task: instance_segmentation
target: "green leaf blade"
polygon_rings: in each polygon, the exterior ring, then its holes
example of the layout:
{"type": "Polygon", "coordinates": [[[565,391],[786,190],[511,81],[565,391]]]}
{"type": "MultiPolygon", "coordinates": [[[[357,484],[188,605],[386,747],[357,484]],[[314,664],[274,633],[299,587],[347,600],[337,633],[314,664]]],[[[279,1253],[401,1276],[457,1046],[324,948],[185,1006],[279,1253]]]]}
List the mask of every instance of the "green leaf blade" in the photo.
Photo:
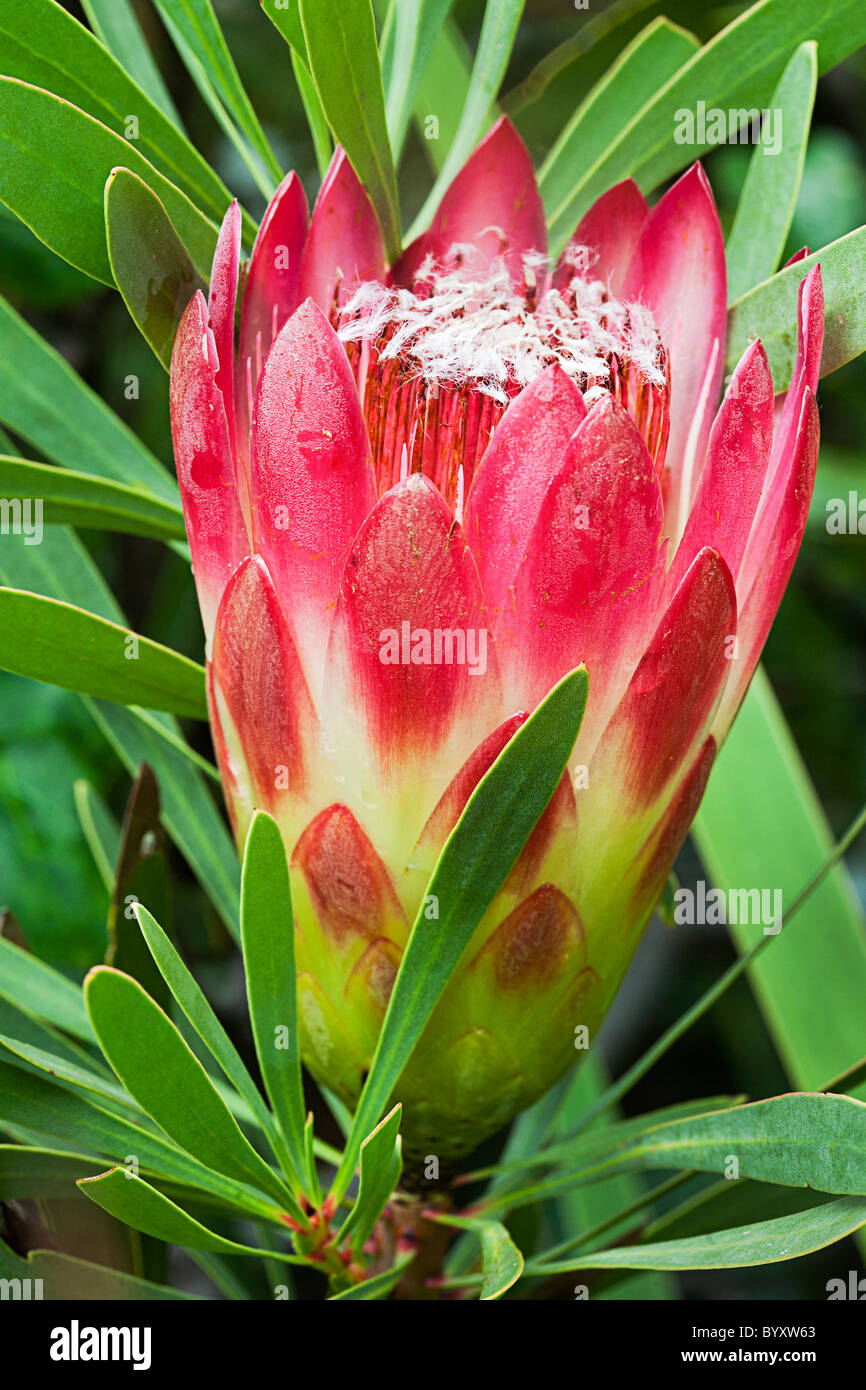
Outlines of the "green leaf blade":
{"type": "Polygon", "coordinates": [[[0,587],[0,667],[18,674],[90,695],[98,696],[124,704],[139,704],[199,719],[207,719],[203,668],[182,655],[78,607],[26,591],[0,587]]]}
{"type": "Polygon", "coordinates": [[[378,215],[389,260],[396,259],[400,244],[399,207],[395,172],[387,131],[384,98],[374,22],[370,0],[341,0],[339,7],[327,7],[314,0],[299,0],[301,21],[309,57],[309,66],[324,110],[336,139],[344,148],[378,215]]]}
{"type": "Polygon", "coordinates": [[[304,1134],[305,1114],[300,1058],[294,942],[294,925],[288,870],[281,834],[273,818],[260,811],[254,815],[248,835],[242,873],[241,906],[241,931],[248,1001],[256,1051],[266,1091],[283,1136],[291,1177],[297,1184],[307,1169],[304,1134]]]}
{"type": "Polygon", "coordinates": [[[588,691],[587,673],[582,666],[562,679],[517,732],[475,788],[445,846],[424,895],[435,895],[440,904],[440,920],[430,924],[420,909],[395,982],[371,1067],[357,1108],[343,1163],[335,1181],[335,1194],[342,1197],[349,1180],[362,1139],[376,1121],[459,958],[559,783],[579,731],[588,691]]]}
{"type": "Polygon", "coordinates": [[[803,169],[817,82],[817,47],[814,42],[805,42],[798,48],[785,68],[769,103],[769,109],[780,123],[781,150],[768,150],[760,141],[755,146],[726,249],[729,301],[734,302],[753,287],[773,275],[781,259],[797,200],[803,169]]]}
{"type": "Polygon", "coordinates": [[[206,282],[197,272],[162,203],[142,179],[127,169],[113,169],[105,187],[105,220],[108,254],[114,279],[133,320],[165,369],[169,369],[176,330],[183,312],[196,290],[206,290],[206,282]]]}

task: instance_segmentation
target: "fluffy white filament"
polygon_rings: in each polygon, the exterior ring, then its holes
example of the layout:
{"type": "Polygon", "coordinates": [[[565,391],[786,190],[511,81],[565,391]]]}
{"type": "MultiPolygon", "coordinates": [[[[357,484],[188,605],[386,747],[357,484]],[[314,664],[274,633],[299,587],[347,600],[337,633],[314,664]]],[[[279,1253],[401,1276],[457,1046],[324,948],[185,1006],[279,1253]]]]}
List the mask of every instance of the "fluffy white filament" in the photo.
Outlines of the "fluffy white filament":
{"type": "MultiPolygon", "coordinates": [[[[611,388],[607,354],[616,353],[621,362],[631,362],[654,386],[665,384],[657,359],[658,338],[651,313],[639,304],[626,304],[609,296],[603,282],[589,278],[577,268],[590,263],[585,247],[572,252],[573,277],[570,286],[576,296],[576,311],[557,289],[547,289],[534,307],[515,291],[503,258],[498,259],[481,278],[470,270],[472,248],[453,247],[451,256],[460,262],[460,251],[467,252],[465,263],[446,268],[425,260],[417,275],[430,291],[422,295],[376,282],[361,282],[342,309],[338,336],[345,342],[379,341],[380,360],[399,359],[430,386],[441,384],[469,385],[505,404],[509,383],[525,387],[547,366],[557,362],[569,376],[590,379],[584,395],[588,405],[611,388]]],[[[524,261],[526,286],[545,281],[548,265],[542,256],[527,256],[524,261]]]]}

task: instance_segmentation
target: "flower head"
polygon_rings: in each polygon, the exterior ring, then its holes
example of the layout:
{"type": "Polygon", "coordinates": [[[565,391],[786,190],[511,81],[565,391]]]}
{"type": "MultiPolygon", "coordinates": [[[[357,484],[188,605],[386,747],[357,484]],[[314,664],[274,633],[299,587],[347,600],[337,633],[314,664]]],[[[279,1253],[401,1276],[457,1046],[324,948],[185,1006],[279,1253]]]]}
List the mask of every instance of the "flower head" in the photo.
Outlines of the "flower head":
{"type": "Polygon", "coordinates": [[[803,281],[793,379],[779,407],[761,342],[747,348],[717,409],[725,357],[725,254],[714,201],[697,164],[650,210],[631,180],[613,187],[587,213],[555,267],[547,264],[544,215],[526,149],[506,119],[490,131],[445,195],[430,228],[388,269],[373,209],[342,151],[337,152],[310,219],[297,177],[283,182],[264,217],[242,286],[238,350],[233,339],[241,238],[238,208],[229,208],[216,251],[208,303],[197,294],[180,323],[172,364],[172,419],[177,465],[207,642],[210,719],[229,809],[239,839],[257,806],[279,821],[291,862],[304,1053],[312,1072],[349,1100],[361,1087],[411,924],[421,907],[431,870],[470,793],[521,723],[564,673],[584,661],[590,676],[589,704],[567,773],[460,962],[400,1083],[409,1150],[445,1154],[467,1148],[543,1092],[574,1059],[576,1030],[595,1031],[620,981],[696,811],[715,755],[746,690],[797,555],[811,495],[818,445],[816,389],[824,319],[818,268],[803,281]]]}

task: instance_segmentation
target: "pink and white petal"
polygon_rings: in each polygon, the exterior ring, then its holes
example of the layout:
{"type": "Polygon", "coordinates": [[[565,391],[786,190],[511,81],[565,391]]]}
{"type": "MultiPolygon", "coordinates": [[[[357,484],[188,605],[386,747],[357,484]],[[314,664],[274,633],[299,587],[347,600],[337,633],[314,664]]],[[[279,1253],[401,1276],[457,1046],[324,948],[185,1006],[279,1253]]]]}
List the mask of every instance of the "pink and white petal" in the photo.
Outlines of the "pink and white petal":
{"type": "Polygon", "coordinates": [[[412,856],[414,868],[418,852],[430,847],[436,857],[456,824],[475,788],[527,717],[526,713],[521,711],[504,720],[475,749],[449,784],[424,826],[412,856]]]}
{"type": "Polygon", "coordinates": [[[566,288],[576,270],[591,270],[592,277],[606,283],[612,295],[620,296],[649,210],[645,199],[634,180],[629,178],[615,185],[600,196],[583,217],[559,259],[553,277],[553,288],[560,290],[566,288]],[[588,266],[578,264],[582,248],[587,248],[595,255],[595,262],[588,266]]]}
{"type": "Polygon", "coordinates": [[[645,916],[656,904],[699,808],[715,759],[717,748],[714,738],[710,736],[705,741],[662,816],[635,857],[629,873],[638,872],[634,886],[631,911],[626,915],[642,927],[645,916]]]}
{"type": "Polygon", "coordinates": [[[447,784],[479,739],[479,719],[487,729],[498,718],[499,690],[495,653],[488,641],[487,617],[476,567],[444,499],[424,476],[414,473],[379,500],[354,539],[343,574],[328,654],[326,686],[335,724],[341,718],[348,745],[367,734],[383,779],[397,778],[410,762],[426,769],[425,784],[435,786],[436,757],[449,745],[447,784]],[[358,722],[358,733],[350,731],[354,716],[358,722]]]}
{"type": "MultiPolygon", "coordinates": [[[[706,736],[735,649],[732,640],[737,632],[737,608],[733,581],[724,560],[710,547],[699,552],[673,597],[611,721],[601,739],[590,771],[591,781],[620,818],[637,818],[655,803],[706,736]]],[[[591,815],[589,799],[581,799],[581,816],[591,815]]]]}
{"type": "Polygon", "coordinates": [[[208,299],[209,322],[214,335],[219,364],[216,382],[222,392],[231,446],[235,448],[234,392],[235,360],[234,331],[237,300],[242,221],[240,208],[236,198],[229,206],[222,223],[212,266],[208,299]]]}
{"type": "Polygon", "coordinates": [[[317,723],[298,656],[265,561],[256,554],[242,561],[226,589],[217,616],[213,647],[213,693],[222,735],[231,748],[234,730],[248,773],[255,804],[282,818],[286,802],[300,802],[310,790],[318,743],[317,723]]]}
{"type": "Polygon", "coordinates": [[[302,256],[298,288],[298,303],[311,297],[331,320],[336,306],[344,302],[357,282],[371,280],[383,282],[386,275],[386,261],[382,233],[372,206],[345,152],[337,147],[315,204],[302,256]]]}
{"type": "Polygon", "coordinates": [[[708,182],[700,164],[694,164],[658,202],[645,221],[625,282],[624,298],[641,301],[650,307],[671,361],[671,418],[666,460],[667,535],[681,535],[705,454],[710,427],[716,410],[723,369],[726,322],[726,271],[724,245],[717,211],[708,182]]]}
{"type": "Polygon", "coordinates": [[[804,534],[815,480],[820,440],[820,426],[817,404],[810,388],[806,384],[793,453],[785,473],[784,487],[778,487],[757,520],[749,545],[743,568],[753,576],[752,583],[742,602],[739,626],[738,657],[713,726],[718,742],[723,739],[744,697],[790,578],[804,534]]]}
{"type": "Polygon", "coordinates": [[[480,274],[503,254],[514,285],[521,288],[524,282],[524,256],[530,253],[545,254],[547,243],[545,215],[528,150],[509,119],[503,115],[477,146],[445,192],[428,230],[412,242],[392,269],[394,284],[411,287],[419,268],[428,255],[442,261],[456,244],[467,250],[464,263],[480,274]]]}
{"type": "Polygon", "coordinates": [[[170,388],[171,424],[177,473],[206,641],[209,645],[217,609],[223,591],[237,565],[249,551],[248,540],[235,481],[235,469],[222,393],[217,382],[219,364],[213,332],[208,327],[207,307],[203,295],[198,291],[185,310],[176,334],[171,361],[170,388]]]}
{"type": "Polygon", "coordinates": [[[258,231],[244,282],[242,301],[239,357],[240,377],[237,391],[246,393],[246,360],[252,363],[252,384],[254,388],[269,348],[287,319],[299,303],[298,288],[302,256],[308,225],[308,207],[304,191],[296,173],[291,172],[279,186],[267,208],[258,231]]]}
{"type": "Polygon", "coordinates": [[[700,549],[709,545],[720,553],[736,582],[759,503],[771,455],[774,424],[774,401],[772,377],[760,339],[747,348],[734,373],[710,434],[706,458],[694,502],[668,577],[668,594],[672,596],[700,549]]]}
{"type": "Polygon", "coordinates": [[[823,344],[825,311],[822,278],[820,265],[816,265],[800,283],[798,293],[797,335],[798,343],[791,379],[778,413],[776,434],[774,440],[771,475],[768,481],[771,487],[777,471],[790,455],[797,433],[801,416],[804,393],[807,387],[814,394],[817,389],[823,344]]]}
{"type": "Polygon", "coordinates": [[[291,869],[302,878],[316,922],[326,943],[342,952],[352,947],[363,947],[383,937],[403,943],[408,935],[408,927],[387,868],[364,830],[347,806],[337,803],[325,808],[303,832],[291,856],[291,869]]]}
{"type": "Polygon", "coordinates": [[[587,413],[580,390],[557,364],[547,368],[512,401],[501,420],[476,472],[467,501],[464,522],[465,538],[476,559],[488,607],[493,618],[508,604],[513,583],[526,557],[526,550],[548,485],[563,465],[566,447],[587,413]]]}
{"type": "Polygon", "coordinates": [[[603,714],[607,716],[640,656],[656,620],[656,607],[664,580],[664,555],[659,546],[664,512],[657,476],[641,436],[624,408],[607,396],[593,408],[568,445],[563,466],[548,487],[513,588],[513,605],[498,617],[496,632],[508,703],[534,707],[563,675],[584,661],[589,671],[590,693],[580,747],[587,748],[603,714]]]}
{"type": "Polygon", "coordinates": [[[297,641],[311,691],[318,693],[327,640],[343,569],[352,540],[377,498],[366,432],[352,372],[342,346],[320,308],[308,299],[283,327],[265,363],[255,400],[252,433],[252,471],[255,545],[266,560],[297,641]]]}

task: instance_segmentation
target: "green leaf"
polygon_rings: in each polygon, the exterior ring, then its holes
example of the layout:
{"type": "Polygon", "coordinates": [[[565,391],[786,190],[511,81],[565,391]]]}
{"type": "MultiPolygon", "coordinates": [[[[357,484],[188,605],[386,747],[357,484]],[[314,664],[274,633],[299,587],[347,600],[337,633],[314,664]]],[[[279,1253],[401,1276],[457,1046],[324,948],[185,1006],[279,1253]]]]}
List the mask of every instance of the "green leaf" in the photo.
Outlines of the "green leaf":
{"type": "Polygon", "coordinates": [[[200,1301],[200,1296],[178,1290],[50,1250],[32,1250],[25,1259],[15,1254],[0,1239],[0,1278],[42,1279],[44,1298],[55,1301],[114,1301],[118,1302],[175,1300],[200,1301]]]}
{"type": "Polygon", "coordinates": [[[523,1272],[524,1259],[505,1226],[498,1222],[480,1218],[444,1215],[435,1216],[429,1218],[445,1225],[477,1233],[481,1243],[482,1274],[479,1297],[481,1301],[492,1301],[499,1298],[517,1282],[523,1272]]]}
{"type": "MultiPolygon", "coordinates": [[[[713,883],[722,888],[769,884],[781,890],[786,904],[829,858],[833,847],[830,829],[765,674],[759,670],[717,762],[694,827],[698,847],[713,883]]],[[[838,866],[827,877],[750,970],[750,976],[779,1054],[794,1085],[802,1090],[822,1087],[863,1055],[863,1001],[866,996],[866,939],[863,914],[850,878],[843,866],[838,866]]],[[[762,939],[762,928],[739,923],[730,928],[741,954],[762,939]]]]}
{"type": "Polygon", "coordinates": [[[115,1105],[119,1104],[129,1109],[136,1109],[135,1102],[116,1082],[56,1054],[15,1039],[0,1034],[0,1051],[8,1055],[4,1059],[18,1065],[18,1059],[54,1078],[59,1083],[64,1083],[78,1089],[90,1092],[115,1105]]]}
{"type": "MultiPolygon", "coordinates": [[[[150,765],[158,780],[162,801],[163,822],[231,933],[238,939],[238,861],[230,835],[197,770],[200,766],[213,777],[215,771],[187,747],[174,720],[169,716],[83,698],[85,706],[133,778],[144,761],[150,765]]],[[[9,539],[0,552],[0,576],[7,584],[36,589],[56,597],[63,596],[118,623],[123,620],[117,604],[94,563],[74,533],[63,527],[50,527],[38,547],[15,543],[18,538],[9,539]]]]}
{"type": "Polygon", "coordinates": [[[293,1264],[306,1263],[301,1257],[279,1251],[264,1251],[222,1237],[210,1230],[149,1184],[126,1169],[116,1167],[100,1175],[80,1179],[77,1186],[92,1201],[110,1214],[134,1229],[166,1242],[191,1249],[202,1249],[227,1254],[261,1255],[293,1264]]]}
{"type": "Polygon", "coordinates": [[[145,941],[161,974],[180,1008],[232,1084],[243,1098],[265,1134],[271,1139],[275,1129],[273,1119],[246,1067],[199,986],[183,962],[167,935],[147,909],[139,902],[133,909],[145,941]]]}
{"type": "Polygon", "coordinates": [[[156,6],[190,74],[215,117],[239,152],[264,196],[269,199],[282,175],[281,168],[272,151],[241,81],[212,6],[209,0],[155,0],[156,6]]]}
{"type": "Polygon", "coordinates": [[[506,1228],[498,1222],[481,1222],[479,1233],[481,1241],[483,1280],[479,1297],[481,1301],[497,1300],[520,1278],[524,1264],[523,1255],[512,1240],[506,1228]]]}
{"type": "MultiPolygon", "coordinates": [[[[0,296],[0,420],[61,466],[109,478],[123,485],[141,489],[176,509],[180,503],[177,485],[174,479],[133,433],[78,376],[55,349],[49,346],[0,296]]],[[[71,598],[63,590],[56,597],[71,598]]]]}
{"type": "Polygon", "coordinates": [[[399,1257],[391,1269],[367,1279],[360,1283],[331,1296],[327,1301],[369,1301],[383,1299],[389,1294],[400,1280],[414,1257],[415,1252],[399,1257]]]}
{"type": "Polygon", "coordinates": [[[435,41],[450,13],[455,0],[404,0],[389,8],[389,21],[382,35],[382,64],[386,95],[386,119],[395,162],[399,162],[411,118],[416,92],[435,41]]]}
{"type": "Polygon", "coordinates": [[[539,189],[547,212],[551,254],[557,256],[573,232],[578,219],[575,213],[582,174],[613,142],[625,122],[631,119],[655,93],[661,85],[691,58],[699,46],[696,38],[664,18],[658,18],[646,27],[625,49],[617,61],[580,104],[539,170],[539,189]]]}
{"type": "Polygon", "coordinates": [[[189,864],[229,931],[238,939],[239,866],[233,843],[223,820],[186,751],[179,751],[182,740],[173,721],[164,724],[164,717],[99,701],[84,700],[89,712],[131,775],[135,776],[142,762],[147,762],[153,769],[160,787],[163,823],[189,864]]]}
{"type": "MultiPolygon", "coordinates": [[[[187,138],[132,79],[101,42],[60,5],[46,0],[0,0],[0,70],[8,77],[49,92],[82,111],[107,128],[127,151],[136,151],[204,211],[219,219],[232,195],[187,138]],[[129,121],[138,123],[134,131],[129,121]]],[[[61,132],[44,132],[49,141],[61,132]]],[[[113,164],[127,164],[129,159],[120,157],[113,164]]]]}
{"type": "Polygon", "coordinates": [[[725,370],[732,371],[750,342],[759,336],[767,353],[776,392],[784,389],[790,381],[796,351],[798,286],[813,266],[820,263],[825,299],[825,319],[821,374],[826,376],[866,350],[866,227],[861,227],[777,273],[745,294],[729,307],[725,370]]]}
{"type": "Polygon", "coordinates": [[[524,0],[488,0],[470,81],[456,134],[433,187],[406,238],[409,242],[426,228],[445,191],[483,134],[490,110],[500,86],[510,58],[524,6],[524,0]]]}
{"type": "Polygon", "coordinates": [[[157,1176],[210,1195],[240,1210],[250,1212],[270,1220],[279,1219],[283,1205],[261,1195],[245,1184],[222,1175],[161,1137],[122,1117],[108,1111],[82,1095],[62,1088],[31,1072],[0,1062],[0,1122],[23,1127],[94,1154],[99,1154],[122,1163],[134,1159],[141,1168],[157,1176]]]}
{"type": "Polygon", "coordinates": [[[31,1198],[70,1197],[79,1178],[92,1175],[102,1161],[75,1154],[17,1144],[0,1144],[0,1201],[18,1200],[31,1198]]]}
{"type": "Polygon", "coordinates": [[[475,788],[445,845],[424,896],[436,896],[440,905],[439,921],[426,920],[423,905],[419,910],[394,985],[367,1080],[359,1100],[342,1165],[335,1180],[334,1193],[340,1198],[346,1190],[362,1139],[377,1120],[462,953],[501,886],[559,782],[579,731],[588,689],[587,671],[581,667],[563,678],[516,733],[475,788]]]}
{"type": "MultiPolygon", "coordinates": [[[[461,114],[468,95],[472,64],[472,57],[455,22],[450,17],[441,27],[431,46],[426,63],[420,75],[414,106],[414,117],[427,154],[436,173],[441,172],[458,132],[461,114]],[[432,138],[426,122],[429,116],[435,116],[437,123],[437,138],[432,138]]],[[[494,102],[481,123],[482,131],[494,124],[499,112],[494,102]]]]}
{"type": "Polygon", "coordinates": [[[134,10],[132,0],[81,0],[83,10],[96,35],[134,81],[178,128],[182,129],[180,119],[157,66],[148,47],[134,10]]]}
{"type": "Polygon", "coordinates": [[[654,1127],[614,1151],[605,1166],[621,1168],[681,1168],[723,1173],[732,1157],[737,1159],[740,1177],[844,1195],[866,1195],[866,1105],[851,1097],[817,1093],[795,1093],[654,1127]]]}
{"type": "Polygon", "coordinates": [[[105,224],[108,253],[114,279],[133,320],[165,369],[169,370],[175,334],[183,312],[196,290],[206,288],[206,282],[197,272],[160,199],[139,177],[127,169],[114,169],[105,184],[105,224]]]}
{"type": "Polygon", "coordinates": [[[293,3],[287,7],[278,0],[260,0],[264,12],[290,47],[292,67],[313,140],[320,177],[324,178],[331,158],[331,140],[330,131],[318,93],[309,70],[309,58],[298,9],[293,3]]]}
{"type": "Polygon", "coordinates": [[[68,523],[79,527],[110,530],[162,539],[185,539],[182,509],[137,488],[91,475],[15,457],[0,455],[0,493],[5,499],[36,500],[42,503],[42,517],[45,524],[68,523]]]}
{"type": "MultiPolygon", "coordinates": [[[[461,1184],[493,1174],[500,1180],[531,1168],[544,1167],[563,1170],[566,1177],[593,1165],[601,1158],[657,1126],[671,1124],[710,1112],[729,1109],[737,1103],[737,1097],[726,1096],[690,1100],[627,1119],[608,1120],[586,1133],[580,1128],[575,1136],[570,1136],[558,1124],[556,1142],[544,1144],[540,1140],[525,1152],[506,1156],[494,1167],[477,1169],[459,1178],[461,1184]]],[[[496,1209],[507,1209],[508,1197],[498,1198],[498,1183],[489,1196],[497,1196],[496,1209]]],[[[580,1093],[575,1077],[570,1077],[571,1085],[580,1093]]],[[[486,1194],[481,1204],[486,1208],[490,1197],[486,1194]]]]}
{"type": "Polygon", "coordinates": [[[338,1244],[351,1236],[351,1250],[357,1257],[370,1236],[398,1182],[402,1171],[401,1142],[399,1131],[403,1108],[398,1104],[365,1139],[360,1150],[360,1182],[358,1196],[339,1233],[338,1244]]]}
{"type": "Polygon", "coordinates": [[[281,834],[273,818],[258,810],[252,819],[245,848],[241,892],[241,931],[248,1003],[257,1058],[268,1097],[284,1140],[280,1154],[295,1185],[305,1173],[311,1183],[313,1176],[306,1162],[304,1134],[305,1113],[300,1059],[294,943],[294,924],[288,870],[281,834]]]}
{"type": "MultiPolygon", "coordinates": [[[[8,77],[0,77],[0,199],[52,250],[84,272],[111,286],[114,282],[106,246],[104,224],[104,185],[114,167],[127,167],[141,176],[160,198],[200,274],[208,276],[216,243],[217,229],[176,185],[170,182],[127,141],[77,107],[47,91],[8,77]]],[[[227,190],[218,210],[223,211],[230,198],[227,190]]]]}
{"type": "Polygon", "coordinates": [[[312,76],[324,110],[335,137],[343,147],[375,210],[382,228],[388,259],[394,260],[400,249],[400,225],[396,179],[386,125],[384,99],[374,23],[370,0],[341,0],[340,6],[324,6],[317,0],[300,0],[300,13],[312,76]]]}
{"type": "Polygon", "coordinates": [[[806,41],[796,51],[787,65],[768,105],[781,132],[781,149],[770,152],[760,141],[755,145],[726,250],[729,301],[735,301],[757,284],[773,275],[782,257],[800,189],[817,82],[817,45],[806,41]]]}
{"type": "Polygon", "coordinates": [[[825,1247],[860,1229],[866,1222],[866,1197],[845,1197],[793,1215],[683,1239],[583,1253],[561,1262],[552,1262],[543,1266],[545,1274],[567,1273],[573,1270],[604,1268],[650,1269],[661,1270],[734,1268],[771,1263],[799,1257],[825,1247]]]}
{"type": "Polygon", "coordinates": [[[793,49],[805,40],[817,40],[821,72],[827,71],[866,41],[866,14],[859,0],[838,0],[817,10],[811,0],[763,0],[738,17],[710,41],[627,122],[603,155],[589,166],[582,177],[574,206],[575,222],[602,192],[625,177],[632,176],[646,193],[698,157],[710,146],[698,143],[676,143],[675,134],[680,128],[676,113],[683,110],[695,111],[699,100],[708,108],[744,110],[766,107],[793,49]]]}
{"type": "Polygon", "coordinates": [[[125,704],[139,704],[195,718],[207,719],[203,667],[174,651],[71,604],[16,589],[0,588],[0,669],[125,704]]]}
{"type": "Polygon", "coordinates": [[[85,1042],[93,1041],[94,1035],[85,1011],[80,991],[57,971],[33,955],[0,936],[0,994],[35,1016],[47,1019],[53,1024],[85,1042]]]}
{"type": "Polygon", "coordinates": [[[85,982],[85,1000],[91,1022],[105,1054],[119,1080],[166,1134],[195,1159],[242,1183],[250,1183],[273,1198],[285,1210],[300,1211],[276,1175],[250,1145],[202,1067],[169,1018],[150,999],[136,981],[102,965],[90,971],[85,982]]]}

